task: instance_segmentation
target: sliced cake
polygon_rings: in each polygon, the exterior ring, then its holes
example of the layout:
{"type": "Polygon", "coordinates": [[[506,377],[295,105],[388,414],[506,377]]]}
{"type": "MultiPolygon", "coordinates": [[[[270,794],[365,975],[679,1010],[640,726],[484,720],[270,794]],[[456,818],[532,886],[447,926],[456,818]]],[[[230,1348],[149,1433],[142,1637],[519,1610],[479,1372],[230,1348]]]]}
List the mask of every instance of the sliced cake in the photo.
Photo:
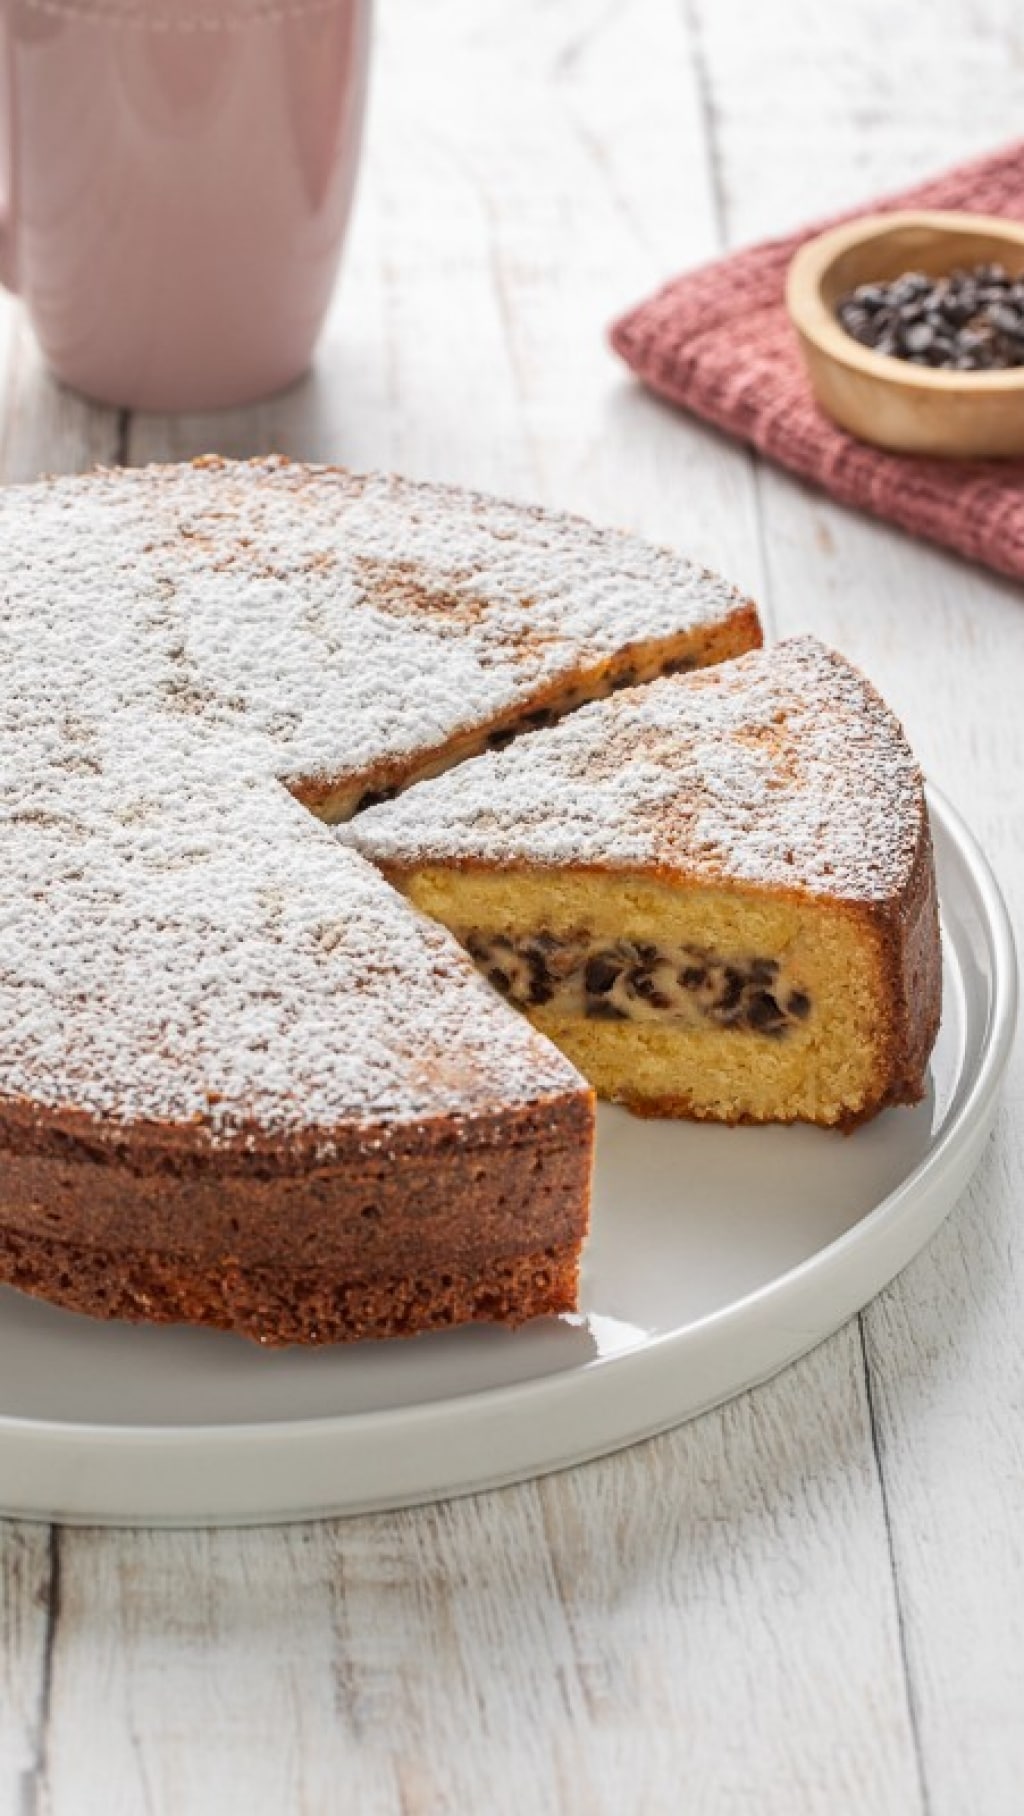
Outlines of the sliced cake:
{"type": "Polygon", "coordinates": [[[272,1344],[402,1334],[481,1318],[510,1323],[572,1306],[589,1202],[593,1094],[572,1067],[498,1000],[448,934],[427,922],[306,810],[331,818],[593,694],[668,667],[714,661],[760,641],[756,613],[732,588],[672,554],[585,523],[440,487],[271,461],[209,461],[3,488],[0,500],[0,1280],[95,1316],[218,1325],[272,1344]]]}
{"type": "Polygon", "coordinates": [[[346,833],[418,907],[453,931],[497,991],[552,1038],[601,1094],[643,1113],[754,1122],[798,1120],[847,1127],[891,1104],[918,1100],[940,1009],[940,951],[931,843],[921,776],[896,719],[856,668],[811,638],[803,637],[693,675],[660,680],[583,708],[558,726],[424,784],[400,801],[362,814],[346,833]]]}

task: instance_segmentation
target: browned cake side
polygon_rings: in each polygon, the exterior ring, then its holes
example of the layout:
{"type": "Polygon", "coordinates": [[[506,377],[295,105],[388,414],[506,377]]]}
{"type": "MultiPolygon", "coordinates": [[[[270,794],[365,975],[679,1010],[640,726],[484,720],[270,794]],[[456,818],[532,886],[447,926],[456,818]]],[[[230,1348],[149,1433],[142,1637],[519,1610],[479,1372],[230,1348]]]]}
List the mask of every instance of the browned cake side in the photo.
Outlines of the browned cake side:
{"type": "Polygon", "coordinates": [[[580,1252],[587,1225],[593,1109],[584,1093],[568,1093],[546,1104],[466,1122],[437,1120],[397,1134],[380,1129],[341,1135],[329,1161],[318,1160],[315,1144],[282,1144],[258,1137],[252,1150],[230,1156],[204,1147],[178,1128],[132,1129],[130,1145],[83,1116],[6,1112],[2,1127],[4,1214],[0,1238],[0,1281],[79,1312],[134,1321],[193,1323],[234,1330],[265,1344],[318,1343],[411,1334],[472,1320],[516,1324],[531,1317],[574,1309],[580,1252]]]}
{"type": "Polygon", "coordinates": [[[883,1069],[884,1088],[877,1105],[920,1102],[927,1062],[936,1039],[941,1015],[942,963],[937,891],[930,823],[924,816],[910,872],[900,893],[878,911],[876,922],[883,967],[882,989],[889,1011],[886,1022],[887,1061],[883,1069]]]}

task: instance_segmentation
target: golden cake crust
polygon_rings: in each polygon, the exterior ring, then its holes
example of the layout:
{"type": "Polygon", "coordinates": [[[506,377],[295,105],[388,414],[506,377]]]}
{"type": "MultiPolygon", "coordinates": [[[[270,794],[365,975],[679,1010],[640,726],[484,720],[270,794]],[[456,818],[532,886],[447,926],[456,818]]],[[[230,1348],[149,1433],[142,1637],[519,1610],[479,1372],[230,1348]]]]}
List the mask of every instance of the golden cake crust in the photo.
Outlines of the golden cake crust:
{"type": "Polygon", "coordinates": [[[341,847],[305,806],[336,818],[381,786],[390,791],[492,737],[661,663],[713,660],[760,641],[755,611],[732,587],[666,551],[581,522],[452,489],[274,461],[209,461],[8,488],[0,499],[0,653],[6,685],[0,720],[0,1155],[0,1278],[88,1312],[222,1324],[267,1342],[326,1340],[567,1308],[588,1209],[593,1096],[570,1064],[494,999],[452,939],[413,913],[370,865],[341,847]]]}

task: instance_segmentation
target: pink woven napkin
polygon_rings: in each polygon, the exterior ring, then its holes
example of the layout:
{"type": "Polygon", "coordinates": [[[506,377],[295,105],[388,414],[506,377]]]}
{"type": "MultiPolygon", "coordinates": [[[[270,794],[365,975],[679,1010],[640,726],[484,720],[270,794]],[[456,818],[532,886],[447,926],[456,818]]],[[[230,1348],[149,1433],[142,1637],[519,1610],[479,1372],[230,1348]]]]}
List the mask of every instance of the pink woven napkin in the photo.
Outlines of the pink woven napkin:
{"type": "Polygon", "coordinates": [[[1002,151],[957,167],[937,178],[780,239],[765,242],[679,276],[618,320],[610,331],[613,347],[646,384],[676,403],[742,439],[843,502],[855,505],[1015,578],[1024,578],[1024,462],[959,462],[888,454],[865,445],[831,424],[814,402],[784,305],[784,277],[793,252],[807,238],[855,214],[913,206],[968,210],[1024,220],[1024,144],[1023,140],[1002,151]]]}

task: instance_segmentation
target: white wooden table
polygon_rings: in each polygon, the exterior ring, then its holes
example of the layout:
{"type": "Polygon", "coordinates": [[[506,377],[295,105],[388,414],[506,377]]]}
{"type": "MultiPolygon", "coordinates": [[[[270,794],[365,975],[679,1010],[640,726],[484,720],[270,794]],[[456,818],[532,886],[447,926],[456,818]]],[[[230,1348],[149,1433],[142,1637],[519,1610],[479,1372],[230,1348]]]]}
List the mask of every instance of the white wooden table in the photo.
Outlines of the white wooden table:
{"type": "MultiPolygon", "coordinates": [[[[350,1811],[375,1816],[691,1813],[1003,1816],[1024,1806],[1024,1070],[1016,1064],[988,1155],[964,1201],[932,1245],[864,1315],[774,1382],[668,1436],[575,1472],[467,1502],[289,1530],[151,1535],[1,1524],[0,1807],[3,1816],[217,1816],[350,1811]]],[[[129,420],[58,391],[45,376],[15,304],[0,314],[0,479],[124,460],[270,450],[451,479],[580,510],[672,542],[751,588],[773,632],[811,628],[865,664],[901,714],[931,774],[975,826],[1019,915],[1023,897],[1024,599],[1020,590],[833,506],[642,394],[604,349],[605,322],[663,276],[720,248],[895,185],[1020,132],[1024,34],[1012,0],[843,0],[382,0],[367,166],[346,272],[314,377],[281,401],[223,418],[129,420]]]]}

